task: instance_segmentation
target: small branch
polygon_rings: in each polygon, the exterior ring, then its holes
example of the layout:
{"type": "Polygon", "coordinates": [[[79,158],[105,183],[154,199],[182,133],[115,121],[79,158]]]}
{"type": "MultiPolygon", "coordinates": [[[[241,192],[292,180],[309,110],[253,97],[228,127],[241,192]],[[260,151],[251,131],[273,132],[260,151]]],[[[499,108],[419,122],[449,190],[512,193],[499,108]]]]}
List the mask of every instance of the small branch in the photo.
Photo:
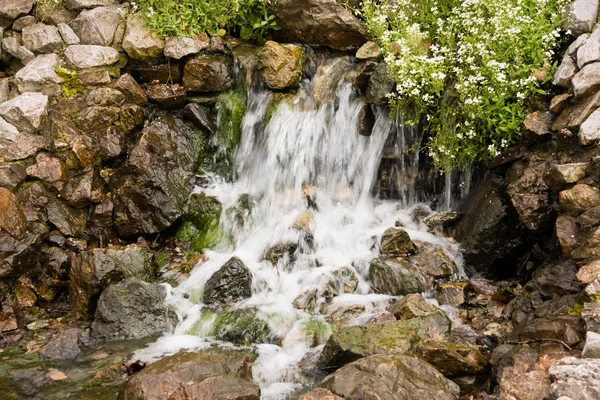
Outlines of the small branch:
{"type": "Polygon", "coordinates": [[[572,351],[572,348],[563,341],[556,339],[531,339],[533,340],[519,341],[508,341],[505,343],[510,344],[528,344],[538,342],[542,342],[546,341],[550,342],[554,342],[562,345],[570,351],[572,351]]]}

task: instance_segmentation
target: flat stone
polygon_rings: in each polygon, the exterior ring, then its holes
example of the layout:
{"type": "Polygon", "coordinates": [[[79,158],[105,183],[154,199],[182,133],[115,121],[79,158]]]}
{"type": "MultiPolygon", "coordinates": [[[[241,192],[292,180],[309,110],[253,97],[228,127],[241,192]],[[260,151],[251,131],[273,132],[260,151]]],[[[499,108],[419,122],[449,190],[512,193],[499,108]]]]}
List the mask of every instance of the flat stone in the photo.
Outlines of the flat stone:
{"type": "MultiPolygon", "coordinates": [[[[18,163],[4,163],[0,165],[0,186],[7,188],[12,191],[16,190],[19,185],[25,180],[26,176],[26,167],[18,163]]],[[[2,142],[0,139],[0,147],[2,142]]]]}
{"type": "Polygon", "coordinates": [[[66,45],[76,45],[80,44],[80,40],[79,38],[70,26],[64,23],[60,23],[57,27],[62,38],[66,45]]]}
{"type": "Polygon", "coordinates": [[[581,145],[589,145],[596,142],[600,141],[600,108],[590,115],[580,127],[579,132],[579,137],[581,145]]]}
{"type": "Polygon", "coordinates": [[[198,55],[190,59],[186,64],[184,68],[183,84],[187,90],[199,92],[215,92],[228,90],[234,86],[234,78],[232,70],[231,60],[225,56],[219,55],[198,55]]]}
{"type": "Polygon", "coordinates": [[[163,54],[163,50],[165,47],[165,41],[150,30],[144,23],[141,17],[137,16],[133,16],[127,20],[127,25],[122,44],[123,50],[128,54],[130,58],[137,60],[148,60],[154,58],[160,58],[163,54]]]}
{"type": "Polygon", "coordinates": [[[36,2],[36,0],[3,0],[0,4],[0,19],[14,20],[21,15],[28,14],[31,10],[33,6],[36,2]]]}
{"type": "Polygon", "coordinates": [[[593,33],[587,37],[587,39],[580,46],[577,50],[577,66],[581,69],[588,64],[600,61],[600,26],[595,28],[593,33]]]}
{"type": "Polygon", "coordinates": [[[568,164],[557,164],[552,166],[549,171],[547,176],[544,180],[551,188],[555,188],[556,190],[560,190],[569,184],[576,183],[587,175],[590,168],[590,163],[570,163],[568,164]]]}
{"type": "Polygon", "coordinates": [[[36,154],[41,149],[45,147],[50,143],[42,136],[22,133],[13,125],[7,122],[0,116],[0,156],[9,161],[24,159],[36,154]]]}
{"type": "Polygon", "coordinates": [[[397,320],[405,320],[413,318],[426,316],[438,310],[437,308],[431,304],[426,302],[421,294],[416,293],[414,294],[410,294],[399,300],[390,307],[389,310],[397,320]]]}
{"type": "Polygon", "coordinates": [[[35,53],[51,53],[56,51],[62,47],[64,43],[57,27],[41,23],[37,23],[23,28],[22,35],[23,45],[28,49],[35,53]]]}
{"type": "Polygon", "coordinates": [[[572,56],[570,57],[576,58],[578,49],[586,42],[590,35],[588,32],[577,37],[573,43],[568,47],[565,53],[565,55],[572,56]]]}
{"type": "Polygon", "coordinates": [[[578,101],[567,107],[555,121],[552,126],[552,130],[559,131],[565,128],[575,130],[579,128],[595,110],[600,107],[600,91],[582,100],[578,101]]]}
{"type": "Polygon", "coordinates": [[[529,142],[535,142],[546,139],[551,133],[551,127],[554,116],[548,112],[544,112],[536,111],[526,116],[523,122],[522,130],[523,139],[529,142]]]}
{"type": "Polygon", "coordinates": [[[117,4],[119,2],[116,0],[65,0],[64,5],[67,9],[72,10],[90,9],[102,6],[108,6],[117,4]]]}
{"type": "Polygon", "coordinates": [[[566,106],[568,101],[572,98],[572,94],[568,93],[564,93],[553,97],[550,103],[550,111],[554,114],[559,114],[563,111],[566,106]]]}
{"type": "Polygon", "coordinates": [[[372,41],[368,41],[357,50],[356,54],[356,58],[360,60],[378,60],[382,58],[382,53],[380,48],[378,44],[372,41]]]}
{"type": "Polygon", "coordinates": [[[57,336],[51,340],[48,344],[41,348],[40,353],[43,359],[58,360],[70,360],[76,358],[81,352],[79,347],[78,340],[80,329],[76,328],[72,328],[63,332],[59,332],[57,336]]]}
{"type": "Polygon", "coordinates": [[[117,50],[113,48],[94,45],[71,45],[65,51],[65,55],[69,61],[77,68],[89,68],[106,66],[114,64],[119,60],[119,54],[117,50]]]}
{"type": "Polygon", "coordinates": [[[426,340],[419,343],[414,351],[432,365],[446,377],[454,377],[477,374],[486,371],[488,367],[488,358],[481,353],[477,348],[448,341],[426,340]]]}
{"type": "Polygon", "coordinates": [[[556,71],[552,83],[554,85],[559,86],[567,89],[570,88],[571,82],[573,78],[578,71],[578,67],[570,56],[565,56],[556,71]]]}
{"type": "Polygon", "coordinates": [[[172,85],[157,83],[159,84],[152,85],[148,87],[147,92],[148,99],[153,103],[157,104],[162,109],[181,109],[185,103],[186,97],[186,91],[184,87],[180,85],[172,85]]]}
{"type": "Polygon", "coordinates": [[[78,36],[82,44],[89,45],[110,46],[114,41],[118,26],[125,20],[125,13],[124,9],[117,7],[97,7],[97,8],[82,11],[76,18],[68,24],[78,36]]]}
{"type": "Polygon", "coordinates": [[[565,10],[563,18],[567,29],[569,29],[577,36],[591,31],[597,19],[598,13],[598,0],[574,0],[565,10]]]}
{"type": "Polygon", "coordinates": [[[600,87],[600,62],[589,64],[584,67],[573,77],[572,84],[573,91],[576,98],[582,98],[586,96],[597,92],[600,87]]]}
{"type": "Polygon", "coordinates": [[[45,121],[47,116],[48,96],[40,93],[30,92],[26,92],[6,102],[0,104],[0,115],[8,122],[16,127],[21,133],[35,133],[41,128],[45,121]]]}
{"type": "Polygon", "coordinates": [[[196,54],[209,47],[210,41],[206,33],[193,38],[182,36],[172,37],[167,40],[164,49],[164,55],[169,58],[180,59],[186,56],[196,54]]]}
{"type": "Polygon", "coordinates": [[[23,68],[18,71],[15,76],[15,81],[20,92],[40,92],[45,95],[50,96],[59,96],[62,92],[61,84],[64,80],[56,73],[56,69],[59,65],[59,57],[55,54],[38,55],[23,68]]]}

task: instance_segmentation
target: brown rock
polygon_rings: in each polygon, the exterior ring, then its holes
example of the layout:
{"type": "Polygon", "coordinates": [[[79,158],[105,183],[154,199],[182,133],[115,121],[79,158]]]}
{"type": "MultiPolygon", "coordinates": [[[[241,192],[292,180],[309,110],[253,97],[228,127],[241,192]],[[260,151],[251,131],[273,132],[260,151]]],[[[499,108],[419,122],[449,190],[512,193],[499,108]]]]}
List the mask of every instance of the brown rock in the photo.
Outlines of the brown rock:
{"type": "Polygon", "coordinates": [[[570,100],[573,95],[569,93],[564,93],[553,97],[550,103],[550,111],[555,114],[557,115],[561,113],[565,108],[567,105],[568,100],[570,100]]]}
{"type": "Polygon", "coordinates": [[[426,340],[419,343],[415,350],[423,359],[435,367],[446,377],[453,377],[477,374],[485,371],[488,366],[488,358],[481,353],[477,348],[447,341],[442,341],[426,340]]]}
{"type": "Polygon", "coordinates": [[[383,233],[381,241],[381,252],[390,255],[401,255],[412,254],[416,252],[416,247],[405,230],[397,228],[389,228],[383,233]]]}
{"type": "Polygon", "coordinates": [[[572,252],[580,243],[581,240],[578,227],[575,218],[567,215],[560,215],[557,219],[555,227],[556,234],[563,254],[568,257],[572,252]]]}
{"type": "Polygon", "coordinates": [[[187,62],[184,68],[183,84],[187,90],[199,92],[216,92],[228,90],[233,87],[234,79],[231,67],[231,62],[227,57],[220,55],[200,55],[192,58],[187,62]]]}
{"type": "Polygon", "coordinates": [[[436,307],[426,302],[421,294],[410,294],[395,302],[388,310],[399,320],[405,320],[413,318],[426,316],[438,310],[436,307]]]}
{"type": "Polygon", "coordinates": [[[590,96],[567,107],[554,122],[552,126],[552,130],[559,131],[565,128],[573,130],[578,129],[597,108],[600,107],[600,91],[590,96]]]}
{"type": "Polygon", "coordinates": [[[522,129],[523,139],[530,142],[534,142],[548,138],[551,133],[551,127],[554,116],[548,112],[541,112],[537,111],[526,116],[524,120],[522,129]]]}
{"type": "Polygon", "coordinates": [[[597,260],[585,265],[579,269],[577,273],[577,280],[583,284],[588,284],[599,278],[600,278],[600,260],[597,260]]]}
{"type": "Polygon", "coordinates": [[[16,238],[22,237],[27,229],[27,220],[20,207],[17,197],[9,190],[4,188],[0,188],[0,228],[4,230],[16,238]]]}
{"type": "Polygon", "coordinates": [[[571,189],[560,192],[559,197],[559,202],[562,209],[566,212],[574,216],[576,216],[594,207],[600,206],[600,189],[584,184],[577,184],[571,189]]]}
{"type": "Polygon", "coordinates": [[[568,164],[559,164],[552,166],[544,180],[552,189],[558,191],[563,189],[568,184],[576,183],[587,175],[591,163],[570,163],[568,164]]]}
{"type": "Polygon", "coordinates": [[[114,88],[122,92],[124,95],[127,101],[140,106],[145,106],[148,102],[145,94],[143,90],[131,75],[125,72],[115,83],[114,88]]]}
{"type": "Polygon", "coordinates": [[[54,186],[60,191],[67,179],[67,174],[65,165],[59,160],[44,153],[40,153],[36,158],[36,164],[33,165],[27,168],[27,174],[46,182],[54,186]]]}
{"type": "Polygon", "coordinates": [[[297,45],[289,44],[282,45],[272,41],[267,41],[260,53],[260,65],[263,78],[267,87],[278,90],[293,87],[297,87],[302,76],[302,68],[304,51],[302,47],[297,45]]]}
{"type": "Polygon", "coordinates": [[[466,290],[468,286],[468,282],[459,282],[455,283],[451,282],[447,282],[443,283],[440,283],[437,290],[436,298],[441,305],[449,305],[457,307],[466,302],[466,290]]]}
{"type": "Polygon", "coordinates": [[[179,109],[185,104],[186,96],[186,92],[185,88],[177,84],[173,85],[163,84],[159,83],[148,87],[147,92],[148,99],[153,103],[157,104],[161,109],[179,109]]]}
{"type": "Polygon", "coordinates": [[[301,396],[299,400],[343,400],[343,397],[338,396],[326,389],[321,388],[317,388],[308,393],[301,396]]]}

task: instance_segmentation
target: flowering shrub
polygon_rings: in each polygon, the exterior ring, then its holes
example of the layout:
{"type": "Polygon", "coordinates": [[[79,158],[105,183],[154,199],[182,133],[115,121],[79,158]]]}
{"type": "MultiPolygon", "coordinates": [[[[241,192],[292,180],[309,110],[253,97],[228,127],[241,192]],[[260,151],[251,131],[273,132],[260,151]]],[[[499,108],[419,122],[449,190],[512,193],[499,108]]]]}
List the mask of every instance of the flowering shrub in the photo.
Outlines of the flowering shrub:
{"type": "Polygon", "coordinates": [[[162,36],[173,36],[184,35],[193,36],[199,33],[206,32],[213,36],[221,36],[228,32],[237,35],[244,40],[253,39],[263,42],[265,33],[270,29],[278,29],[272,11],[274,5],[272,0],[137,0],[132,3],[134,10],[140,10],[146,17],[147,23],[153,31],[162,36]]]}
{"type": "Polygon", "coordinates": [[[562,12],[566,0],[364,0],[360,13],[366,21],[368,29],[383,50],[391,77],[396,83],[396,91],[388,96],[394,110],[404,113],[413,124],[422,123],[433,135],[426,147],[438,167],[447,171],[457,168],[466,168],[474,161],[488,161],[519,138],[521,125],[534,94],[544,94],[543,87],[551,78],[555,66],[552,62],[561,37],[562,12]]]}

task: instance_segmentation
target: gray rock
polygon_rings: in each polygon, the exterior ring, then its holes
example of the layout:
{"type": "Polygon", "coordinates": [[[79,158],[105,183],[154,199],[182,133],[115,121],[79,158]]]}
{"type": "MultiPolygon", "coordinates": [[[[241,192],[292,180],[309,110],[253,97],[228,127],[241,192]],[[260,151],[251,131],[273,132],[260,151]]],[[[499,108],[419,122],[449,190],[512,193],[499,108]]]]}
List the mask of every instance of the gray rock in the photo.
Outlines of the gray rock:
{"type": "Polygon", "coordinates": [[[22,17],[15,20],[12,26],[12,30],[20,32],[21,31],[26,27],[34,24],[38,21],[37,20],[33,15],[27,15],[22,17]]]}
{"type": "Polygon", "coordinates": [[[59,96],[62,92],[61,84],[64,80],[56,73],[56,69],[59,65],[59,57],[55,54],[38,55],[24,67],[17,72],[15,76],[15,81],[20,92],[40,92],[48,96],[59,96]]]}
{"type": "Polygon", "coordinates": [[[581,315],[585,322],[587,331],[592,331],[600,334],[600,302],[592,302],[590,303],[584,303],[584,308],[581,315]]]}
{"type": "Polygon", "coordinates": [[[74,45],[66,47],[65,54],[66,58],[77,68],[84,69],[105,66],[115,64],[119,59],[119,54],[117,50],[113,48],[94,45],[74,45]]]}
{"type": "MultiPolygon", "coordinates": [[[[25,166],[18,163],[4,163],[0,165],[0,186],[7,188],[12,191],[15,191],[20,184],[25,180],[26,176],[26,171],[25,166]]],[[[0,145],[2,143],[0,139],[0,145]]],[[[1,151],[0,156],[2,156],[1,151]]]]}
{"type": "Polygon", "coordinates": [[[216,272],[212,276],[206,283],[203,290],[203,303],[208,304],[224,304],[237,301],[251,296],[252,292],[251,288],[252,284],[252,275],[250,271],[239,258],[233,257],[228,261],[216,272]]]}
{"type": "Polygon", "coordinates": [[[64,23],[60,23],[57,27],[62,38],[66,45],[76,45],[80,44],[80,40],[73,30],[70,26],[64,23]]]}
{"type": "Polygon", "coordinates": [[[31,10],[36,1],[34,0],[3,0],[0,4],[0,19],[14,20],[21,15],[28,14],[31,10]]]}
{"type": "Polygon", "coordinates": [[[125,19],[125,13],[124,9],[116,7],[98,7],[91,10],[85,10],[80,13],[77,18],[72,21],[68,24],[78,36],[82,44],[89,45],[110,46],[115,40],[115,36],[118,27],[125,19]]]}
{"type": "Polygon", "coordinates": [[[598,0],[574,0],[566,9],[563,17],[566,27],[572,31],[577,36],[591,31],[597,19],[598,13],[598,0]]]}
{"type": "Polygon", "coordinates": [[[20,133],[16,127],[7,122],[0,116],[0,156],[9,161],[25,159],[36,154],[41,149],[46,147],[49,143],[43,136],[20,133]]]}
{"type": "Polygon", "coordinates": [[[117,4],[119,2],[116,0],[64,0],[64,4],[67,9],[72,10],[90,9],[102,6],[109,6],[117,4]]]}
{"type": "Polygon", "coordinates": [[[137,278],[131,277],[122,282],[108,287],[100,296],[92,325],[92,338],[112,340],[131,338],[141,338],[163,333],[175,327],[178,321],[177,314],[165,304],[166,293],[166,286],[147,283],[137,278]]]}
{"type": "Polygon", "coordinates": [[[578,67],[570,56],[565,56],[556,71],[553,79],[552,84],[558,86],[569,89],[573,78],[578,71],[578,67]]]}
{"type": "Polygon", "coordinates": [[[575,41],[568,47],[565,53],[565,56],[571,56],[571,57],[576,59],[577,57],[577,52],[580,47],[586,42],[590,35],[588,32],[577,37],[575,41]]]}
{"type": "Polygon", "coordinates": [[[396,296],[414,293],[421,293],[429,287],[427,280],[421,271],[406,259],[402,257],[396,258],[377,258],[371,261],[368,272],[367,280],[370,284],[373,290],[377,293],[392,295],[396,296]]]}
{"type": "Polygon", "coordinates": [[[9,96],[10,88],[9,84],[10,78],[1,78],[0,81],[0,103],[4,102],[8,100],[9,100],[9,96]]]}
{"type": "Polygon", "coordinates": [[[381,49],[377,43],[370,41],[364,44],[356,53],[356,58],[360,60],[380,60],[382,57],[381,49]]]}
{"type": "Polygon", "coordinates": [[[41,23],[36,23],[36,24],[25,27],[22,32],[22,37],[23,45],[34,53],[51,53],[56,51],[62,47],[64,43],[57,28],[54,26],[41,23]]]}
{"type": "Polygon", "coordinates": [[[326,103],[334,101],[337,96],[337,89],[341,78],[351,64],[349,57],[331,57],[324,62],[317,70],[314,80],[313,94],[315,99],[318,103],[326,103]]]}
{"type": "Polygon", "coordinates": [[[166,42],[164,49],[164,55],[169,58],[180,59],[186,56],[196,54],[207,48],[210,43],[208,36],[204,35],[200,35],[194,38],[182,36],[169,38],[166,42]]]}
{"type": "Polygon", "coordinates": [[[588,36],[587,40],[585,40],[577,50],[576,54],[577,56],[577,65],[580,69],[587,65],[591,63],[600,61],[600,25],[594,29],[592,34],[588,36]]]}
{"type": "Polygon", "coordinates": [[[600,334],[592,331],[588,331],[586,335],[586,340],[585,345],[582,352],[582,356],[586,358],[593,358],[600,359],[600,334]]]}
{"type": "Polygon", "coordinates": [[[123,50],[128,54],[130,58],[137,60],[147,60],[160,57],[163,55],[163,50],[165,47],[165,41],[152,32],[144,23],[141,17],[135,16],[128,19],[124,37],[122,44],[123,50]]]}
{"type": "Polygon", "coordinates": [[[183,114],[184,118],[189,121],[193,124],[205,134],[211,137],[217,132],[217,127],[213,112],[206,107],[198,104],[190,103],[185,106],[183,114]]]}
{"type": "Polygon", "coordinates": [[[579,137],[581,145],[589,145],[596,142],[600,141],[600,108],[590,115],[580,127],[579,132],[579,137]]]}
{"type": "Polygon", "coordinates": [[[600,88],[600,62],[597,63],[589,64],[583,68],[573,77],[572,82],[573,91],[575,96],[581,98],[594,93],[600,88]]]}
{"type": "Polygon", "coordinates": [[[579,359],[572,357],[567,357],[559,360],[550,367],[549,372],[551,378],[553,382],[551,386],[551,395],[555,398],[562,396],[566,396],[574,400],[594,400],[600,398],[600,359],[579,359]]]}
{"type": "Polygon", "coordinates": [[[576,183],[585,177],[589,171],[590,163],[570,163],[568,164],[557,164],[551,167],[546,178],[544,180],[550,187],[556,190],[560,190],[569,184],[576,183]]]}
{"type": "Polygon", "coordinates": [[[390,79],[387,66],[385,63],[380,63],[375,69],[371,75],[367,87],[366,98],[369,103],[378,104],[378,105],[387,103],[387,99],[386,95],[392,92],[394,88],[394,82],[390,79]]]}
{"type": "Polygon", "coordinates": [[[432,366],[415,356],[403,355],[373,355],[356,361],[341,368],[322,382],[321,386],[325,388],[347,400],[360,400],[369,398],[378,399],[391,399],[414,400],[432,399],[441,400],[457,400],[460,392],[458,385],[446,378],[432,366]]]}
{"type": "Polygon", "coordinates": [[[19,44],[19,42],[16,38],[12,37],[7,37],[2,40],[2,47],[5,52],[16,58],[20,60],[26,64],[35,57],[34,53],[30,51],[30,50],[19,44]]]}
{"type": "Polygon", "coordinates": [[[77,328],[72,328],[65,331],[61,332],[40,350],[40,354],[43,359],[56,360],[70,360],[75,358],[79,355],[81,351],[79,347],[78,340],[81,330],[77,328]]]}
{"type": "Polygon", "coordinates": [[[6,102],[0,104],[0,115],[9,123],[15,126],[21,133],[35,133],[40,129],[46,120],[48,113],[48,96],[40,93],[30,92],[26,92],[6,102]]]}

